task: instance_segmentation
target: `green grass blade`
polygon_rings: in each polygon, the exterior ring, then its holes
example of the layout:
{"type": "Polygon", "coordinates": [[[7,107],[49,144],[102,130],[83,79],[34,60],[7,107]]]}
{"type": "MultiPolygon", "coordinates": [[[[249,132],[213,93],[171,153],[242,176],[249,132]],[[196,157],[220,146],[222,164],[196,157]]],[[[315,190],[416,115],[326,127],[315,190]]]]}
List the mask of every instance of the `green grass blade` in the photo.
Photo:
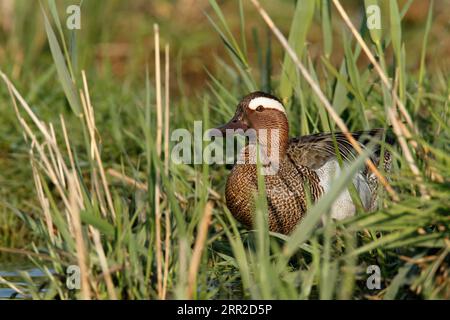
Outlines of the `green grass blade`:
{"type": "Polygon", "coordinates": [[[45,24],[45,29],[47,34],[48,40],[53,58],[56,66],[57,73],[67,99],[72,110],[78,117],[81,113],[81,103],[74,83],[73,82],[65,60],[55,34],[51,25],[44,10],[42,10],[44,18],[45,24]]]}
{"type": "Polygon", "coordinates": [[[418,88],[414,106],[415,113],[417,114],[421,99],[423,92],[423,86],[422,88],[425,72],[425,59],[427,50],[428,40],[430,30],[433,19],[433,15],[434,1],[432,0],[429,5],[427,19],[425,28],[424,37],[422,43],[419,72],[418,84],[418,88]]]}
{"type": "MultiPolygon", "coordinates": [[[[383,28],[382,23],[382,19],[381,22],[381,27],[380,29],[376,28],[369,28],[370,37],[372,41],[376,44],[380,44],[380,43],[382,36],[382,30],[383,28]]],[[[368,9],[369,7],[374,8],[380,8],[378,1],[379,0],[364,0],[365,7],[366,13],[366,22],[368,18],[367,15],[368,9]]],[[[369,13],[373,14],[377,14],[375,12],[369,11],[369,13]]],[[[381,8],[380,11],[380,20],[381,18],[381,8]]]]}
{"type": "MultiPolygon", "coordinates": [[[[313,18],[316,0],[312,0],[310,1],[298,1],[296,7],[289,34],[288,40],[290,45],[295,51],[298,57],[301,58],[305,44],[307,34],[313,18]]],[[[295,77],[295,69],[292,61],[286,52],[284,59],[282,70],[282,74],[279,87],[279,92],[282,100],[285,101],[290,98],[292,92],[295,85],[292,81],[295,77]]]]}
{"type": "Polygon", "coordinates": [[[321,11],[322,25],[322,29],[324,45],[324,50],[325,56],[327,59],[331,56],[333,48],[333,44],[331,14],[331,9],[330,0],[321,0],[321,11]]]}

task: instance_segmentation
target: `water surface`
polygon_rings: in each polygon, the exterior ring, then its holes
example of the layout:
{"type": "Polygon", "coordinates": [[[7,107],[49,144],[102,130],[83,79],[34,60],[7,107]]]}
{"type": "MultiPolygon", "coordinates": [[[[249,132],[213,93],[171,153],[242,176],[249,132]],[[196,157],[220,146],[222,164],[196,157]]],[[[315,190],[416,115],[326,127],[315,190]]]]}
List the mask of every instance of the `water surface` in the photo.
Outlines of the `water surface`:
{"type": "Polygon", "coordinates": [[[0,299],[29,299],[32,297],[29,295],[30,285],[24,279],[23,275],[20,273],[27,273],[32,280],[36,283],[40,283],[44,280],[45,274],[40,270],[36,268],[27,260],[21,259],[6,262],[2,258],[0,261],[0,299]],[[1,281],[1,277],[6,280],[21,290],[25,294],[23,295],[19,294],[9,286],[1,281]]]}

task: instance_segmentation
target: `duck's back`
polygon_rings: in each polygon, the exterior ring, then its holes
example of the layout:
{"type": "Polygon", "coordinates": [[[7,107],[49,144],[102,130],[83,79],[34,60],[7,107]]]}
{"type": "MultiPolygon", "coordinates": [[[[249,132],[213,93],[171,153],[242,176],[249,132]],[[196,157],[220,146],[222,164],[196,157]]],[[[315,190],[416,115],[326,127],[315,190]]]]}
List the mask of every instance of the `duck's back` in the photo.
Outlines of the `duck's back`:
{"type": "MultiPolygon", "coordinates": [[[[344,166],[347,165],[356,158],[357,154],[355,150],[343,133],[335,133],[334,136],[330,133],[320,133],[291,139],[288,147],[287,154],[293,163],[300,166],[305,166],[316,172],[320,180],[320,184],[323,189],[324,193],[329,192],[334,180],[339,178],[342,170],[336,155],[336,151],[335,140],[340,154],[344,162],[344,166]]],[[[353,183],[359,194],[362,204],[366,210],[373,210],[376,208],[378,184],[377,179],[371,171],[364,165],[355,175],[353,179],[353,183]]],[[[368,131],[358,131],[351,134],[364,150],[369,145],[372,151],[370,157],[377,167],[380,161],[381,146],[379,142],[383,136],[383,129],[376,129],[368,131]]],[[[348,190],[343,190],[332,207],[331,214],[333,218],[340,219],[353,215],[356,210],[348,190]]],[[[391,154],[385,149],[383,161],[384,170],[389,173],[391,166],[391,154]]],[[[394,141],[389,138],[385,141],[391,145],[394,141]]]]}

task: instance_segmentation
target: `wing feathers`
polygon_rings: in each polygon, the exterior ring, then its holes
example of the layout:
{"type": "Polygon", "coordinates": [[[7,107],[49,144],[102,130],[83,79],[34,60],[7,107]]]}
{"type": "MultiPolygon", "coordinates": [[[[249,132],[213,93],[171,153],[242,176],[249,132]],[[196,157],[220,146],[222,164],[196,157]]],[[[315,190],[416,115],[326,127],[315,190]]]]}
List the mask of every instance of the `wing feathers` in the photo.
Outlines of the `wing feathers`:
{"type": "MultiPolygon", "coordinates": [[[[336,152],[332,133],[320,133],[301,137],[290,139],[288,150],[289,157],[298,165],[306,166],[312,169],[320,168],[324,164],[331,159],[336,157],[336,152]]],[[[354,138],[359,142],[362,148],[366,148],[369,144],[373,149],[372,159],[377,165],[380,151],[380,142],[383,136],[384,130],[380,128],[367,131],[360,131],[351,133],[354,138]]],[[[340,154],[343,160],[349,162],[353,160],[357,155],[356,151],[343,133],[339,132],[334,134],[340,154]]],[[[386,142],[393,145],[393,140],[387,137],[386,142]]]]}

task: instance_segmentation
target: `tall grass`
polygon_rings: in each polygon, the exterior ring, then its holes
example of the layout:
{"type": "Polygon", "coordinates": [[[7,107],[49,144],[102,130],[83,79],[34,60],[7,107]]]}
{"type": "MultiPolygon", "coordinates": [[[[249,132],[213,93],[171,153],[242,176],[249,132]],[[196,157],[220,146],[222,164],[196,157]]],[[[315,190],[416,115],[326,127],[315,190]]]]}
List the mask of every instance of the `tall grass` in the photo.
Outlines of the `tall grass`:
{"type": "MultiPolygon", "coordinates": [[[[419,75],[405,72],[406,55],[401,31],[403,11],[392,3],[389,9],[390,32],[384,34],[367,30],[364,23],[357,30],[338,1],[297,2],[287,40],[257,1],[252,1],[263,17],[261,25],[267,22],[284,52],[280,74],[273,74],[271,49],[279,44],[271,36],[264,47],[258,33],[253,33],[258,57],[255,64],[248,53],[251,44],[245,36],[246,21],[240,1],[238,7],[241,35],[234,34],[216,0],[210,0],[212,12],[207,17],[223,42],[230,60],[217,62],[226,74],[218,78],[210,71],[209,91],[200,98],[201,109],[169,98],[169,49],[165,49],[163,77],[158,26],[154,27],[155,53],[155,89],[147,70],[141,95],[126,104],[123,119],[111,108],[111,137],[104,138],[96,106],[99,94],[90,89],[95,80],[95,73],[81,71],[75,63],[77,54],[69,49],[54,0],[42,7],[45,28],[58,80],[73,114],[41,118],[3,71],[0,75],[11,98],[11,105],[28,146],[28,155],[38,204],[33,215],[17,206],[14,211],[38,240],[26,250],[31,261],[47,275],[45,290],[11,285],[19,291],[40,299],[180,299],[244,298],[249,299],[355,299],[450,298],[450,281],[448,275],[449,251],[449,167],[448,80],[443,73],[435,76],[427,73],[423,57],[427,49],[425,34],[419,75]],[[394,156],[393,172],[380,189],[379,210],[370,214],[359,209],[356,216],[340,222],[333,222],[327,213],[332,203],[367,157],[363,152],[346,170],[328,194],[310,208],[304,220],[289,237],[268,232],[263,178],[259,177],[255,230],[245,231],[233,218],[224,203],[223,190],[227,170],[220,166],[175,164],[170,161],[169,128],[185,127],[191,129],[193,120],[203,120],[204,128],[227,120],[241,95],[259,88],[272,89],[286,104],[292,133],[359,129],[392,125],[399,141],[399,149],[385,146],[394,156]],[[313,16],[321,20],[324,34],[324,53],[318,61],[312,60],[305,42],[313,16]],[[69,265],[79,265],[81,273],[81,290],[69,290],[66,285],[66,270],[69,265]],[[382,289],[370,290],[366,285],[368,265],[377,265],[381,269],[382,289]],[[350,32],[341,39],[333,39],[329,31],[335,20],[342,18],[350,32]],[[345,56],[337,67],[331,60],[333,43],[343,41],[345,56]],[[120,149],[120,161],[108,155],[108,142],[120,149]],[[368,64],[361,66],[357,63],[361,54],[368,57],[368,64]],[[388,58],[384,53],[392,47],[394,56],[388,58]],[[427,113],[431,119],[421,118],[420,113],[427,113]],[[322,217],[326,224],[317,225],[322,217]],[[70,134],[78,129],[81,135],[70,134]]],[[[429,30],[433,17],[430,9],[425,30],[429,30]]],[[[384,180],[384,173],[373,165],[372,169],[384,180]]],[[[111,92],[105,91],[100,99],[107,99],[111,92]]],[[[366,0],[365,5],[378,2],[366,0]]]]}

